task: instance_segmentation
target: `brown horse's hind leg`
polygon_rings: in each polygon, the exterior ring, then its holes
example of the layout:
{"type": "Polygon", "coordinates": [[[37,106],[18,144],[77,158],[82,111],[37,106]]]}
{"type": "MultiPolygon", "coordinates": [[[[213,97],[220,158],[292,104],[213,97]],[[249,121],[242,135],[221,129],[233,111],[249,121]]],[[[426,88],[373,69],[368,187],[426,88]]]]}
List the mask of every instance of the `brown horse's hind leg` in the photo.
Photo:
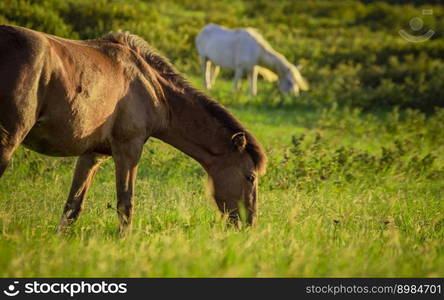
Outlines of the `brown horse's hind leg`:
{"type": "MultiPolygon", "coordinates": [[[[0,130],[0,176],[1,178],[6,169],[9,163],[10,158],[10,154],[7,148],[2,142],[1,132],[0,130]]],[[[1,130],[1,126],[0,129],[1,130]]]]}
{"type": "Polygon", "coordinates": [[[88,154],[85,154],[79,157],[77,162],[69,196],[65,205],[64,209],[58,229],[59,233],[65,231],[69,225],[73,224],[78,218],[82,208],[82,204],[85,196],[100,165],[103,161],[107,159],[106,157],[102,157],[92,153],[88,154]]]}
{"type": "Polygon", "coordinates": [[[10,134],[0,123],[0,176],[1,178],[6,169],[9,163],[13,153],[20,144],[20,142],[24,137],[26,133],[18,132],[14,134],[10,134]]]}
{"type": "Polygon", "coordinates": [[[119,220],[120,235],[123,235],[127,232],[131,224],[133,205],[132,201],[136,176],[137,174],[138,163],[141,155],[143,145],[143,141],[134,141],[129,143],[113,145],[112,148],[112,153],[116,168],[116,178],[117,196],[118,200],[117,205],[117,209],[119,220]]]}
{"type": "Polygon", "coordinates": [[[2,152],[4,152],[3,149],[0,149],[0,176],[1,178],[6,169],[9,163],[9,157],[2,152]]]}

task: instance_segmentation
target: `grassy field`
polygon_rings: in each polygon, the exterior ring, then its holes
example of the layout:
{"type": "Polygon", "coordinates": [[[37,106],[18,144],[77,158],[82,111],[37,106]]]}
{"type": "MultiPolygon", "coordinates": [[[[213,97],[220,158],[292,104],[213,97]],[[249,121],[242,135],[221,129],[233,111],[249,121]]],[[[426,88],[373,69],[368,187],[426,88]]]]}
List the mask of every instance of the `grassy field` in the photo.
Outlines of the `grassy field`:
{"type": "Polygon", "coordinates": [[[259,223],[256,228],[237,231],[227,228],[217,215],[215,205],[206,197],[204,173],[197,163],[169,146],[156,140],[149,141],[145,148],[138,179],[135,216],[132,234],[124,239],[118,238],[115,204],[114,172],[111,160],[103,166],[90,192],[81,218],[69,234],[61,237],[54,233],[68,190],[74,164],[74,159],[48,158],[24,149],[19,150],[0,184],[0,268],[2,276],[443,276],[444,264],[444,175],[443,144],[443,110],[428,118],[416,111],[386,113],[378,115],[361,113],[357,110],[337,109],[317,109],[302,104],[296,107],[244,105],[233,105],[231,109],[265,145],[271,160],[268,173],[260,183],[260,208],[259,223]]]}
{"type": "MultiPolygon", "coordinates": [[[[109,161],[102,166],[85,201],[85,209],[76,225],[63,237],[54,232],[69,190],[75,158],[50,158],[22,148],[15,153],[12,163],[0,181],[0,277],[120,277],[283,276],[310,277],[363,276],[444,277],[444,108],[443,96],[444,44],[441,35],[426,43],[415,45],[399,41],[387,22],[404,23],[420,7],[391,5],[384,3],[366,5],[361,1],[326,1],[316,1],[302,9],[299,3],[292,9],[280,3],[266,18],[256,13],[268,6],[267,1],[237,1],[231,6],[225,1],[215,1],[206,9],[203,1],[175,1],[176,5],[158,4],[145,23],[139,23],[150,1],[107,1],[107,6],[87,8],[88,1],[41,1],[4,1],[0,3],[0,20],[77,38],[91,38],[112,29],[127,28],[147,38],[177,65],[197,87],[201,87],[197,60],[186,61],[187,55],[195,55],[192,46],[193,36],[204,22],[211,21],[231,25],[259,27],[277,48],[294,61],[304,62],[312,90],[298,98],[282,97],[272,84],[259,82],[258,98],[249,98],[245,83],[240,92],[231,93],[230,72],[223,74],[210,94],[226,105],[264,145],[270,160],[267,174],[260,180],[259,201],[259,222],[256,227],[237,230],[226,227],[206,193],[206,175],[197,163],[168,145],[154,139],[147,142],[139,169],[132,233],[124,239],[118,237],[113,162],[109,161]],[[391,8],[394,12],[381,21],[374,12],[388,12],[391,8]],[[170,37],[159,36],[145,24],[151,24],[170,37]],[[297,33],[300,39],[285,39],[287,32],[297,33]],[[324,38],[335,32],[343,35],[337,40],[324,38]],[[344,11],[343,2],[347,2],[353,8],[344,11]],[[171,32],[176,23],[185,27],[171,32]],[[234,16],[245,16],[236,23],[234,16]]],[[[436,15],[442,14],[442,7],[435,5],[436,15]]],[[[433,25],[442,26],[438,17],[433,25]]]]}

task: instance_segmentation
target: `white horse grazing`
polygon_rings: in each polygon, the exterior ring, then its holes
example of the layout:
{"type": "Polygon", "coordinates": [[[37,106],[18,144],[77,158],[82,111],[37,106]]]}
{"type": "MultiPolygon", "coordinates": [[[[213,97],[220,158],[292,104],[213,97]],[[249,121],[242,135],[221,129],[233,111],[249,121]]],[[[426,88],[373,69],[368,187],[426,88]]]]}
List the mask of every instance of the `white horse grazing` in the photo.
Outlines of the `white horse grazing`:
{"type": "Polygon", "coordinates": [[[209,89],[213,86],[219,71],[219,67],[235,69],[234,84],[234,90],[237,90],[239,81],[244,73],[246,72],[250,82],[250,93],[255,96],[257,92],[257,76],[259,72],[267,81],[274,81],[278,80],[278,85],[281,92],[285,94],[290,93],[299,94],[299,90],[308,90],[308,83],[301,75],[297,67],[290,63],[284,56],[273,49],[256,30],[249,28],[231,30],[215,24],[207,24],[196,37],[196,47],[201,61],[204,80],[205,88],[209,89]]]}

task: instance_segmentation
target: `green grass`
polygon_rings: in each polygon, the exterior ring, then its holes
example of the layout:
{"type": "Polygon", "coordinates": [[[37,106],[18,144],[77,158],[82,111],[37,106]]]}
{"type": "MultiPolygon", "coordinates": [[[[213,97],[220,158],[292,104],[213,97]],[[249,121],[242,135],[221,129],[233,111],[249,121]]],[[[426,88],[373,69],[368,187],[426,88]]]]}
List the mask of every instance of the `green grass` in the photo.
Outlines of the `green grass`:
{"type": "MultiPolygon", "coordinates": [[[[135,213],[132,233],[124,239],[118,238],[116,211],[110,207],[115,207],[114,169],[112,161],[107,162],[101,169],[87,197],[83,214],[68,234],[60,236],[54,232],[67,194],[75,161],[70,158],[48,158],[22,148],[17,151],[11,165],[0,182],[0,276],[99,276],[109,277],[132,276],[191,277],[212,276],[444,276],[444,208],[443,109],[428,118],[416,111],[364,114],[356,110],[315,108],[307,104],[270,104],[261,106],[250,104],[229,105],[230,110],[245,123],[265,146],[270,157],[268,173],[260,181],[260,210],[258,227],[236,230],[227,228],[220,219],[214,204],[206,195],[204,173],[197,163],[168,145],[156,140],[148,141],[141,162],[137,184],[135,213]]],[[[229,82],[221,82],[221,88],[212,94],[228,94],[229,82]]],[[[248,96],[238,96],[240,104],[248,102],[248,96]]]]}

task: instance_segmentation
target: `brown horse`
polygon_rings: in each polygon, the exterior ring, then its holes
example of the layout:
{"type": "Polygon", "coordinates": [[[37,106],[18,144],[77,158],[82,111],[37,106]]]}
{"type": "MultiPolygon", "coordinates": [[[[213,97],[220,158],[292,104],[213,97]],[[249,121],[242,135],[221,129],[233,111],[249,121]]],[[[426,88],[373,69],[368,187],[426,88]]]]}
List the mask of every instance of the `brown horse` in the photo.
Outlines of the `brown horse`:
{"type": "Polygon", "coordinates": [[[116,172],[117,208],[121,233],[125,232],[131,223],[133,192],[138,164],[144,143],[151,137],[157,138],[177,148],[199,162],[207,172],[212,183],[212,194],[221,212],[228,215],[230,220],[238,222],[240,206],[246,207],[248,224],[254,223],[257,207],[258,175],[265,173],[266,157],[260,144],[222,105],[195,89],[176,71],[170,63],[138,36],[127,33],[110,33],[97,40],[78,41],[65,39],[15,26],[0,26],[0,177],[4,172],[14,151],[21,144],[40,153],[53,156],[79,156],[70,192],[60,221],[59,230],[64,230],[78,218],[85,195],[101,163],[110,156],[114,159],[116,172]]]}

